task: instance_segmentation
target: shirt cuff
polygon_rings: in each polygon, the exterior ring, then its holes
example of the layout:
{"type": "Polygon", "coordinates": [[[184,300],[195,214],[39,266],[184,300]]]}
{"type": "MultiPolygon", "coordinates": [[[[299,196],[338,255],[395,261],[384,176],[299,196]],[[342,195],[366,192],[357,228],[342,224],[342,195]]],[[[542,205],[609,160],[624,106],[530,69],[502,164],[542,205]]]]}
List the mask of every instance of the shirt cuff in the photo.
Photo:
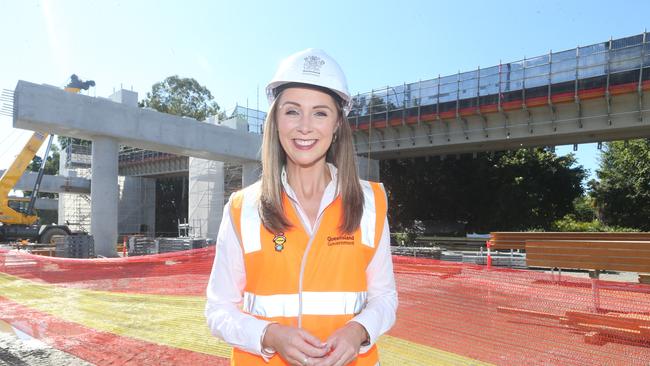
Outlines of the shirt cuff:
{"type": "Polygon", "coordinates": [[[276,354],[275,350],[271,348],[267,348],[263,347],[263,340],[270,325],[278,323],[276,322],[269,322],[263,329],[261,334],[260,337],[260,343],[261,355],[264,360],[264,361],[268,363],[271,358],[276,354]]]}
{"type": "Polygon", "coordinates": [[[249,342],[251,342],[245,350],[254,354],[261,356],[268,362],[268,358],[264,354],[262,350],[261,337],[266,328],[271,322],[259,319],[254,319],[254,320],[247,322],[246,327],[249,331],[249,342]]]}
{"type": "Polygon", "coordinates": [[[360,347],[359,354],[363,354],[369,351],[373,346],[376,340],[372,335],[366,321],[361,317],[361,313],[354,318],[347,322],[355,322],[361,325],[365,330],[368,336],[368,341],[360,347]]]}

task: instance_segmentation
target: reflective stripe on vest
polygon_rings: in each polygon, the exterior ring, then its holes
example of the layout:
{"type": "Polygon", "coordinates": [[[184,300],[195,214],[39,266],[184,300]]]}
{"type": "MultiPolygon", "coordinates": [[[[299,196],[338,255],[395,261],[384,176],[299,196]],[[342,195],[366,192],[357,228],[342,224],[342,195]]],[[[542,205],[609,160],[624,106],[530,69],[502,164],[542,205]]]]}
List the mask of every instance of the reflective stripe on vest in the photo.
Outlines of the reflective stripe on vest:
{"type": "MultiPolygon", "coordinates": [[[[367,292],[314,292],[304,291],[302,294],[302,315],[356,315],[365,307],[367,296],[367,292]]],[[[275,317],[299,317],[299,294],[260,295],[244,292],[243,310],[251,314],[268,318],[275,317]]]]}
{"type": "Polygon", "coordinates": [[[363,213],[360,224],[361,234],[361,243],[372,248],[374,247],[376,223],[376,213],[374,192],[371,186],[370,182],[361,180],[361,185],[364,197],[363,213]]]}
{"type": "Polygon", "coordinates": [[[251,192],[243,195],[243,200],[241,210],[241,222],[245,223],[246,227],[242,227],[241,233],[241,237],[243,248],[245,254],[252,252],[261,250],[260,234],[261,220],[258,209],[259,201],[259,188],[260,183],[259,182],[247,188],[251,192]]]}

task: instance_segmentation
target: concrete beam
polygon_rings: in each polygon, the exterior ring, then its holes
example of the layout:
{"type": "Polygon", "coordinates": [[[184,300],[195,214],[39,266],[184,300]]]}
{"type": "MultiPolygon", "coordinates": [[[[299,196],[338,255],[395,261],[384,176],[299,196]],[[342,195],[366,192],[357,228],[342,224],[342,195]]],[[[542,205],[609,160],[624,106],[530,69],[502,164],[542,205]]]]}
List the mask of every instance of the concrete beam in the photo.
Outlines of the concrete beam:
{"type": "Polygon", "coordinates": [[[98,135],[113,138],[121,144],[146,149],[212,160],[235,162],[257,161],[261,142],[261,135],[246,132],[202,122],[193,119],[176,116],[114,102],[110,100],[71,93],[52,86],[36,84],[20,80],[17,84],[14,95],[14,127],[94,140],[98,135]]]}
{"type": "Polygon", "coordinates": [[[366,180],[380,182],[380,173],[379,160],[369,159],[365,157],[361,156],[357,156],[356,159],[358,173],[360,178],[366,180]]]}
{"type": "Polygon", "coordinates": [[[550,146],[650,137],[650,98],[644,98],[642,106],[636,93],[612,96],[609,114],[606,100],[602,98],[582,101],[579,109],[575,103],[556,104],[555,114],[548,106],[530,108],[528,111],[521,109],[500,113],[484,114],[485,120],[478,115],[469,116],[462,119],[449,119],[426,121],[414,125],[374,128],[370,131],[356,131],[354,135],[358,154],[373,159],[385,159],[504,150],[527,147],[550,146]]]}
{"type": "MultiPolygon", "coordinates": [[[[57,211],[58,209],[58,201],[57,199],[45,198],[37,198],[35,202],[35,209],[44,210],[50,210],[57,211]]],[[[21,197],[10,196],[8,200],[29,200],[29,198],[21,197]]]]}
{"type": "MultiPolygon", "coordinates": [[[[86,194],[90,193],[90,180],[78,177],[68,177],[57,175],[43,175],[40,188],[40,192],[49,193],[75,193],[86,194]]],[[[25,172],[21,178],[14,187],[15,190],[31,191],[37,178],[38,173],[34,172],[25,172]]],[[[5,170],[0,170],[0,175],[1,177],[5,170]]]]}

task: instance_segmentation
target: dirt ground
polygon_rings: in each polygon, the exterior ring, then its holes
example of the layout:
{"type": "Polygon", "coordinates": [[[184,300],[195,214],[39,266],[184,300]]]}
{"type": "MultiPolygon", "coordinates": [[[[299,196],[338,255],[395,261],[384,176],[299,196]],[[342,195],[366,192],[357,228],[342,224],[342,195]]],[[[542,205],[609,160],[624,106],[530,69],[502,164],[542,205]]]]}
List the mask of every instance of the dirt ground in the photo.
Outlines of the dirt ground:
{"type": "Polygon", "coordinates": [[[64,352],[51,347],[40,341],[33,339],[28,339],[22,340],[15,335],[7,333],[0,332],[0,366],[41,366],[45,365],[60,366],[86,366],[91,364],[78,358],[64,352]]]}

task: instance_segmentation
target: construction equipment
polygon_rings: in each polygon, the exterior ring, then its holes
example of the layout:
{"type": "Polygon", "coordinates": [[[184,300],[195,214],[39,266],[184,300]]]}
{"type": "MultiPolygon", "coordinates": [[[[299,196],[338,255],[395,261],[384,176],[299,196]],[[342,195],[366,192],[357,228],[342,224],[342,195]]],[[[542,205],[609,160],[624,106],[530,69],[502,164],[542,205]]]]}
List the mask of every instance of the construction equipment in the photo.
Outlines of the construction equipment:
{"type": "MultiPolygon", "coordinates": [[[[5,172],[0,179],[0,224],[0,241],[17,240],[28,240],[43,243],[50,243],[54,235],[70,235],[70,230],[64,225],[37,225],[38,218],[34,213],[34,203],[39,190],[46,158],[43,160],[30,200],[26,207],[18,201],[11,205],[8,195],[23,174],[48,135],[40,132],[34,132],[12,164],[5,172]]],[[[52,136],[50,137],[45,157],[48,154],[52,136]]]]}
{"type": "MultiPolygon", "coordinates": [[[[27,240],[41,243],[52,244],[54,235],[69,235],[73,233],[66,225],[37,225],[38,219],[34,212],[34,207],[44,172],[45,163],[51,146],[53,136],[46,133],[34,132],[14,161],[0,178],[0,242],[12,240],[27,240]],[[24,200],[10,200],[9,193],[20,179],[35,155],[48,137],[48,143],[29,202],[25,208],[24,200]]],[[[66,86],[65,90],[70,92],[77,93],[82,89],[86,90],[91,86],[95,85],[94,81],[83,82],[73,73],[70,83],[66,86]]]]}

